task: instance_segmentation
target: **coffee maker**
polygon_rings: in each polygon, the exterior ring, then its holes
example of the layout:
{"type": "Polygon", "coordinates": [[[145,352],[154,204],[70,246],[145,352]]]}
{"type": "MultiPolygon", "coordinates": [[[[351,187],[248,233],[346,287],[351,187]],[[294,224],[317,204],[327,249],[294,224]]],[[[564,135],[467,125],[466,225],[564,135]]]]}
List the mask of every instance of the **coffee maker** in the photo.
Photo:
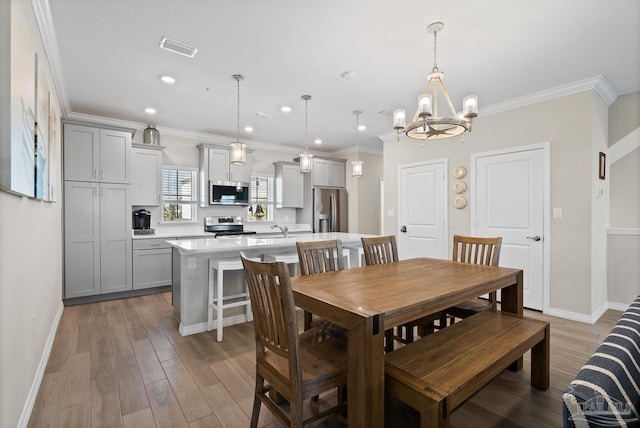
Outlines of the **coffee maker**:
{"type": "Polygon", "coordinates": [[[133,212],[133,217],[132,226],[134,230],[146,229],[150,229],[151,223],[151,212],[145,209],[140,209],[133,212]]]}

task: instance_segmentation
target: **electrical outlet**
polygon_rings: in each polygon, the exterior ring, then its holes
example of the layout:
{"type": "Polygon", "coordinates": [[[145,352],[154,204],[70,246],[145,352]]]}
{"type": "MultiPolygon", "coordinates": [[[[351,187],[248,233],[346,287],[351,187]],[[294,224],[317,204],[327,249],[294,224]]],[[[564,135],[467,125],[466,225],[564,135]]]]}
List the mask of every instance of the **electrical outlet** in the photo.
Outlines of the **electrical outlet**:
{"type": "Polygon", "coordinates": [[[35,337],[36,329],[36,314],[32,315],[32,337],[35,337]]]}

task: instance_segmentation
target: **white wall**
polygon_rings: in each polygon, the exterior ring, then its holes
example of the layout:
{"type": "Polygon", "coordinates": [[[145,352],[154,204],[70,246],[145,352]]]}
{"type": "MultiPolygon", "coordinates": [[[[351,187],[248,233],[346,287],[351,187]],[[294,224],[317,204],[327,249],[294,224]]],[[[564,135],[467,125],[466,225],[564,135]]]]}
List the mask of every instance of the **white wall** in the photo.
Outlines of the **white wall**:
{"type": "MultiPolygon", "coordinates": [[[[55,192],[59,201],[54,203],[43,202],[0,192],[0,288],[0,427],[13,427],[27,423],[29,412],[20,419],[26,404],[35,398],[37,382],[47,361],[43,359],[52,340],[58,318],[62,312],[62,237],[61,168],[60,153],[56,152],[50,160],[58,174],[55,181],[55,192]]],[[[39,35],[29,0],[11,0],[12,15],[18,12],[28,24],[35,40],[39,40],[39,35]]],[[[53,102],[59,110],[59,104],[55,89],[51,87],[53,102]]],[[[3,50],[0,61],[9,61],[3,50]]],[[[3,26],[0,30],[5,37],[8,26],[3,26]]],[[[36,50],[42,52],[42,46],[34,46],[36,50]]],[[[33,171],[23,171],[24,175],[33,171]]],[[[9,134],[3,133],[2,139],[9,134]]],[[[24,73],[33,73],[32,69],[24,73]]]]}
{"type": "Polygon", "coordinates": [[[624,308],[640,294],[640,222],[640,92],[618,98],[609,110],[609,148],[611,164],[609,168],[610,198],[610,205],[607,261],[608,265],[608,301],[618,305],[620,309],[624,308]]]}
{"type": "MultiPolygon", "coordinates": [[[[600,304],[605,283],[591,285],[594,278],[601,276],[602,268],[600,264],[592,273],[593,228],[598,227],[604,232],[606,224],[597,225],[603,220],[600,215],[594,219],[591,213],[594,188],[594,166],[597,162],[597,147],[605,144],[607,112],[606,103],[592,90],[508,111],[485,116],[480,115],[474,122],[473,132],[465,137],[464,144],[458,139],[428,142],[421,148],[420,142],[402,136],[399,144],[393,135],[384,141],[385,210],[394,209],[397,213],[398,165],[421,161],[447,157],[451,168],[461,164],[469,170],[471,153],[550,142],[551,152],[551,207],[563,207],[564,218],[551,221],[550,307],[559,310],[591,316],[594,307],[600,304]]],[[[467,234],[470,230],[470,209],[449,210],[449,240],[454,233],[467,234]]],[[[385,217],[385,233],[398,234],[398,226],[396,217],[385,217]]],[[[454,194],[449,192],[449,204],[454,194]]]]}
{"type": "Polygon", "coordinates": [[[355,160],[355,153],[351,153],[347,156],[346,169],[346,186],[349,196],[349,232],[355,233],[372,234],[380,234],[380,179],[382,175],[382,156],[366,153],[359,153],[358,158],[363,161],[363,176],[355,179],[352,175],[352,161],[355,160]]]}

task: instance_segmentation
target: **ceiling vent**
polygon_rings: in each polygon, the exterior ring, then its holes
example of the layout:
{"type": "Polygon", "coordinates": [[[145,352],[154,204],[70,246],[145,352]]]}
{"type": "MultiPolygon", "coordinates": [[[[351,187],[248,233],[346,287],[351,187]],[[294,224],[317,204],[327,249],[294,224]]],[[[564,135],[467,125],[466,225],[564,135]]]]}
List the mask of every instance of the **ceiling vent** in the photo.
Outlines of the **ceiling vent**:
{"type": "Polygon", "coordinates": [[[161,48],[172,52],[192,58],[194,57],[197,51],[197,48],[169,39],[165,37],[161,40],[160,45],[161,48]]]}

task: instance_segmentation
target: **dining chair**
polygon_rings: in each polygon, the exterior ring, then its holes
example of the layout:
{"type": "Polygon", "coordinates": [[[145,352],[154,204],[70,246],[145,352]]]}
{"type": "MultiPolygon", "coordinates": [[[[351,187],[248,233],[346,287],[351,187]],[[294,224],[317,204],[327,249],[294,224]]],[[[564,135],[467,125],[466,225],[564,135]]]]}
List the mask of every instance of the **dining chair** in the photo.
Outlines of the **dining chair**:
{"type": "MultiPolygon", "coordinates": [[[[335,240],[329,240],[310,242],[296,242],[296,246],[297,250],[301,276],[339,270],[345,269],[344,258],[344,252],[341,240],[337,239],[335,240]]],[[[316,318],[309,312],[304,311],[304,329],[306,330],[314,326],[319,328],[334,336],[344,338],[346,334],[346,329],[328,321],[316,318]]]]}
{"type": "MultiPolygon", "coordinates": [[[[453,261],[465,263],[479,264],[491,266],[498,266],[499,262],[502,239],[502,237],[476,237],[470,236],[454,235],[453,240],[453,261]]],[[[497,291],[489,293],[489,299],[477,298],[463,302],[453,307],[447,309],[446,313],[451,316],[451,324],[455,323],[455,318],[466,318],[476,313],[486,310],[491,310],[495,311],[497,308],[497,291]]]]}
{"type": "Polygon", "coordinates": [[[347,378],[347,351],[345,342],[331,337],[319,329],[312,328],[299,334],[297,322],[295,304],[287,265],[283,262],[262,262],[249,260],[241,253],[253,312],[256,347],[256,377],[254,401],[250,427],[257,427],[261,404],[265,405],[284,426],[299,427],[338,412],[342,412],[346,407],[345,397],[339,391],[346,386],[347,378]],[[304,419],[303,401],[333,388],[338,388],[337,405],[304,419]],[[279,395],[289,402],[289,412],[281,408],[271,395],[279,395]]]}
{"type": "MultiPolygon", "coordinates": [[[[432,332],[435,327],[434,320],[440,320],[438,327],[446,325],[445,312],[439,312],[402,325],[397,328],[397,335],[392,328],[385,331],[385,352],[391,352],[394,348],[394,340],[407,344],[414,341],[414,327],[418,326],[418,332],[422,335],[432,332]]],[[[372,265],[395,262],[399,261],[396,240],[394,234],[389,236],[361,238],[362,245],[364,252],[365,262],[367,266],[372,265]]]]}

